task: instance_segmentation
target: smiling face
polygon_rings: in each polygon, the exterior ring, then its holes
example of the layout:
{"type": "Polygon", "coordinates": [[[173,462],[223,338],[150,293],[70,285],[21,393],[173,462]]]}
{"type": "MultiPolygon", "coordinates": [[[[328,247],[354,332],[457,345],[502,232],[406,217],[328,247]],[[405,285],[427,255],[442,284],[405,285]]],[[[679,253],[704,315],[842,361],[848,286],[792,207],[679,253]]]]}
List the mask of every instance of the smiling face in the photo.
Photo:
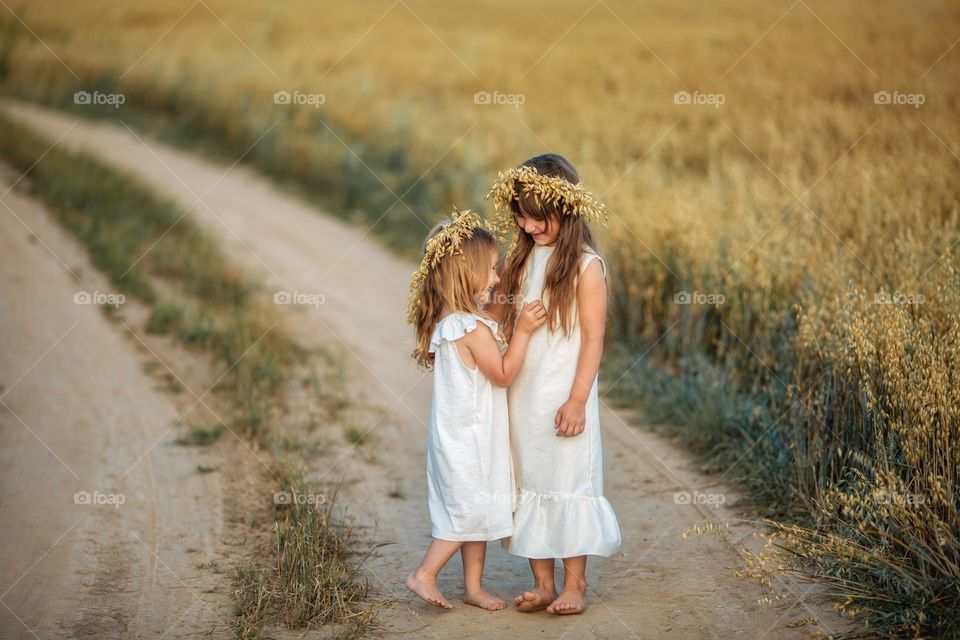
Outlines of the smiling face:
{"type": "Polygon", "coordinates": [[[537,245],[546,246],[553,246],[558,238],[560,229],[560,224],[559,220],[552,218],[540,220],[532,216],[528,216],[521,213],[516,213],[515,218],[518,227],[528,234],[537,245]]]}
{"type": "Polygon", "coordinates": [[[477,295],[477,302],[479,306],[485,306],[490,302],[494,287],[501,281],[496,270],[499,259],[498,250],[495,248],[490,251],[490,257],[489,268],[487,276],[486,288],[477,295]]]}

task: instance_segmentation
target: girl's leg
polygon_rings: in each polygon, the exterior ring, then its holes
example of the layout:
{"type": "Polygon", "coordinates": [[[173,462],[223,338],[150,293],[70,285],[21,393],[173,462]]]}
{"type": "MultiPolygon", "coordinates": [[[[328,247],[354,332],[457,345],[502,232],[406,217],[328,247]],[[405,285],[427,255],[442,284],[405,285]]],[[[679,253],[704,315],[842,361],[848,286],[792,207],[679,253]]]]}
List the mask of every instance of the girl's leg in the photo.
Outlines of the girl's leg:
{"type": "Polygon", "coordinates": [[[464,580],[465,589],[463,601],[468,604],[492,611],[505,609],[507,605],[504,601],[486,592],[482,587],[482,579],[487,543],[480,541],[475,542],[464,542],[460,550],[463,562],[464,580]]]}
{"type": "Polygon", "coordinates": [[[563,558],[564,572],[564,586],[563,591],[559,597],[547,607],[547,612],[559,614],[579,614],[586,608],[586,582],[585,575],[587,556],[563,558]]]}
{"type": "Polygon", "coordinates": [[[557,599],[554,574],[555,559],[529,559],[535,582],[534,588],[530,591],[526,591],[515,599],[515,605],[521,612],[530,612],[544,609],[557,599]]]}
{"type": "Polygon", "coordinates": [[[452,605],[443,597],[436,583],[436,579],[440,571],[464,543],[442,540],[434,538],[431,543],[419,568],[408,576],[405,582],[405,586],[428,603],[442,608],[453,609],[452,605]]]}

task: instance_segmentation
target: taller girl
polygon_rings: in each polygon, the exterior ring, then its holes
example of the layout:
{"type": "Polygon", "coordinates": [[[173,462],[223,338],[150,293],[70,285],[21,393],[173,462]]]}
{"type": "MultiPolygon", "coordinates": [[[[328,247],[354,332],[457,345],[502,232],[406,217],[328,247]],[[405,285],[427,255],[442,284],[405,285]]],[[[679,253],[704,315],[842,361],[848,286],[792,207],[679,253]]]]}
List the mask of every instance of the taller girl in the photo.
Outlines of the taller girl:
{"type": "Polygon", "coordinates": [[[582,187],[574,165],[558,154],[545,154],[531,158],[518,167],[500,174],[491,191],[501,222],[513,228],[514,238],[490,312],[501,318],[501,326],[511,332],[524,301],[541,300],[547,311],[547,325],[531,335],[526,359],[508,391],[511,442],[519,488],[513,535],[502,543],[510,553],[529,558],[535,586],[515,599],[516,608],[526,612],[544,609],[554,614],[578,614],[586,608],[586,555],[610,556],[620,547],[621,537],[617,519],[603,492],[602,463],[597,376],[602,354],[606,312],[606,271],[588,222],[605,220],[604,206],[582,187]],[[554,576],[555,558],[563,559],[563,593],[557,594],[554,576]]]}

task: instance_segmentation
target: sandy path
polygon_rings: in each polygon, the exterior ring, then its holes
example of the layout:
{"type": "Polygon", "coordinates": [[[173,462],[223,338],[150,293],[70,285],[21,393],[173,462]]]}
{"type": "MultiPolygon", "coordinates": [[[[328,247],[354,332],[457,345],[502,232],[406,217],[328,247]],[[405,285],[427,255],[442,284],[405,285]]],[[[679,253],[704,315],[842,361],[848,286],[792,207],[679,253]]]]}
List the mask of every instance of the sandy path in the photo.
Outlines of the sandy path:
{"type": "MultiPolygon", "coordinates": [[[[587,614],[572,619],[510,611],[493,614],[462,606],[449,613],[430,608],[406,594],[401,585],[403,576],[415,566],[428,539],[424,469],[425,424],[430,402],[431,380],[416,369],[410,357],[410,336],[404,321],[407,281],[413,265],[389,255],[362,229],[322,215],[243,166],[220,166],[139,136],[119,125],[84,121],[43,108],[5,101],[4,110],[52,140],[63,136],[60,146],[90,150],[109,164],[123,168],[190,209],[189,213],[221,239],[228,257],[263,279],[270,289],[322,294],[326,301],[318,308],[288,314],[288,327],[304,345],[337,346],[349,355],[350,367],[370,401],[386,408],[378,420],[362,427],[376,433],[376,464],[359,472],[352,456],[327,467],[323,475],[349,477],[346,493],[363,518],[376,522],[378,537],[395,542],[368,565],[389,604],[383,619],[386,635],[467,639],[496,637],[643,638],[799,638],[808,636],[812,627],[789,628],[785,625],[817,614],[825,628],[837,629],[838,621],[827,612],[814,613],[791,598],[775,606],[756,604],[764,594],[755,586],[729,577],[741,563],[730,541],[710,536],[682,540],[681,533],[696,523],[718,519],[730,521],[733,541],[747,543],[754,529],[725,508],[674,504],[675,491],[733,494],[688,470],[685,455],[657,436],[627,426],[619,413],[603,408],[607,495],[619,516],[625,539],[620,556],[591,560],[588,574],[593,602],[587,614]],[[403,499],[387,495],[399,487],[403,499]]],[[[488,584],[492,590],[508,597],[527,586],[526,562],[492,547],[488,558],[488,584]]],[[[442,587],[450,597],[457,598],[459,566],[452,565],[443,577],[442,587]]],[[[411,215],[402,206],[388,215],[411,215]]],[[[803,593],[807,587],[791,584],[794,593],[803,593]]]]}
{"type": "MultiPolygon", "coordinates": [[[[0,466],[3,478],[0,493],[0,601],[0,637],[193,638],[214,630],[229,633],[229,596],[209,593],[220,578],[196,566],[213,561],[223,528],[223,488],[218,474],[199,474],[194,471],[203,454],[168,445],[173,436],[162,437],[179,413],[142,368],[145,358],[122,325],[110,323],[96,305],[73,303],[76,291],[111,291],[104,279],[89,264],[81,247],[33,200],[13,191],[2,197],[6,207],[0,215],[0,384],[0,466]],[[91,493],[91,504],[74,503],[75,492],[91,493]]],[[[12,182],[3,176],[0,192],[5,192],[12,182]]]]}

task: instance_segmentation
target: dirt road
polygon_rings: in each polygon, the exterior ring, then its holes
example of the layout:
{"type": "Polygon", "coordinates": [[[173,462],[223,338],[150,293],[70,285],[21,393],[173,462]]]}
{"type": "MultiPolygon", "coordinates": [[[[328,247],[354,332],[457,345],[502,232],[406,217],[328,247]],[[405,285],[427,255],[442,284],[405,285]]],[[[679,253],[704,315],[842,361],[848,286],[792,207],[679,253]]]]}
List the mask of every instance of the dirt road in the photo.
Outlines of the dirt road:
{"type": "MultiPolygon", "coordinates": [[[[384,409],[372,423],[357,426],[375,437],[366,461],[348,453],[315,474],[319,478],[345,477],[345,493],[362,520],[376,525],[376,538],[393,542],[367,565],[388,605],[381,619],[386,637],[487,638],[497,637],[636,638],[807,638],[817,625],[786,626],[815,615],[826,632],[840,625],[828,610],[812,610],[792,596],[774,606],[756,603],[765,594],[756,586],[729,576],[741,563],[733,544],[748,543],[755,526],[737,520],[730,509],[675,503],[676,492],[724,495],[729,503],[735,494],[688,469],[687,456],[659,437],[627,425],[621,415],[605,406],[602,412],[606,492],[620,520],[624,539],[622,553],[610,559],[592,559],[588,571],[591,605],[586,614],[572,618],[508,611],[492,614],[462,605],[450,613],[428,607],[403,590],[402,578],[416,565],[429,537],[425,492],[424,450],[431,389],[431,378],[418,371],[408,355],[412,347],[404,316],[408,278],[414,266],[387,253],[369,236],[368,229],[347,225],[284,193],[243,165],[227,168],[141,137],[119,124],[94,123],[34,106],[5,101],[3,110],[64,147],[88,150],[107,163],[131,173],[182,205],[221,241],[227,257],[264,280],[270,290],[323,295],[323,304],[316,307],[289,307],[286,326],[303,345],[333,347],[347,354],[350,377],[371,403],[384,409]],[[731,523],[727,540],[710,535],[683,540],[683,531],[706,520],[731,523]]],[[[507,598],[528,586],[526,563],[493,547],[488,557],[488,587],[507,598]]],[[[459,566],[454,564],[442,575],[441,587],[451,599],[459,597],[459,566]]],[[[52,314],[47,339],[66,328],[76,315],[52,314]]],[[[65,389],[81,388],[111,396],[114,392],[80,379],[63,382],[65,389]]],[[[72,521],[67,518],[41,526],[47,537],[59,535],[72,521]]],[[[45,547],[36,539],[28,551],[15,552],[26,563],[45,547]]],[[[56,469],[56,486],[78,484],[64,469],[56,469]]],[[[19,356],[15,370],[25,365],[35,348],[19,356]]],[[[23,580],[39,586],[42,575],[33,573],[23,580]]],[[[786,585],[795,594],[804,594],[808,586],[786,585]]],[[[400,205],[386,215],[412,215],[400,205]]],[[[72,330],[85,337],[89,327],[82,323],[72,330]]],[[[5,415],[4,438],[12,430],[5,415]]],[[[216,494],[217,487],[195,487],[216,494]]],[[[22,236],[6,243],[23,245],[22,236]]]]}

